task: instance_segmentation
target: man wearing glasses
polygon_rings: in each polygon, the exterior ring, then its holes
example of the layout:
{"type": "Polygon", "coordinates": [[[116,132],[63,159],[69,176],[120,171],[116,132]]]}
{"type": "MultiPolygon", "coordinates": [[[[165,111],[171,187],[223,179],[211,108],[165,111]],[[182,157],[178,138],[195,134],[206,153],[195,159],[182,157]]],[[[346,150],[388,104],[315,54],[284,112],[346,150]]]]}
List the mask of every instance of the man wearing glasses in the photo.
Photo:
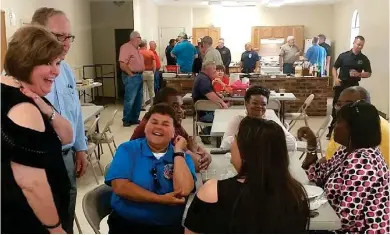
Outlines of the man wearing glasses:
{"type": "Polygon", "coordinates": [[[77,192],[76,177],[81,177],[85,172],[88,163],[86,159],[87,144],[85,134],[84,124],[82,118],[81,107],[76,87],[75,78],[72,69],[64,60],[75,38],[70,32],[70,23],[64,12],[56,9],[44,7],[36,10],[32,18],[32,24],[36,24],[41,25],[49,29],[63,45],[63,53],[61,56],[62,61],[60,65],[60,74],[55,80],[52,90],[46,97],[61,115],[71,122],[73,129],[73,139],[72,143],[62,147],[62,153],[64,161],[70,180],[71,188],[70,195],[69,218],[69,224],[64,226],[68,229],[67,233],[73,233],[73,222],[75,214],[75,208],[77,192]]]}

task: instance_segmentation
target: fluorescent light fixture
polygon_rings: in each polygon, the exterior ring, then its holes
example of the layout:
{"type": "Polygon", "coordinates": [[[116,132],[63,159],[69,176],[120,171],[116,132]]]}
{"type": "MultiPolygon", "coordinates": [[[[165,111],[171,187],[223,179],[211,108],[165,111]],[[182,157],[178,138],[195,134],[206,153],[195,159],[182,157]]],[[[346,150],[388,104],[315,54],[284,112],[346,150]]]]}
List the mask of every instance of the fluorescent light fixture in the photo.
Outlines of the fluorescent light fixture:
{"type": "Polygon", "coordinates": [[[239,3],[236,1],[222,1],[222,5],[225,6],[237,6],[239,3]]]}
{"type": "Polygon", "coordinates": [[[285,0],[263,0],[263,4],[269,7],[279,7],[285,4],[285,0]]]}
{"type": "Polygon", "coordinates": [[[221,1],[210,1],[207,3],[211,6],[217,6],[221,5],[221,1]]]}

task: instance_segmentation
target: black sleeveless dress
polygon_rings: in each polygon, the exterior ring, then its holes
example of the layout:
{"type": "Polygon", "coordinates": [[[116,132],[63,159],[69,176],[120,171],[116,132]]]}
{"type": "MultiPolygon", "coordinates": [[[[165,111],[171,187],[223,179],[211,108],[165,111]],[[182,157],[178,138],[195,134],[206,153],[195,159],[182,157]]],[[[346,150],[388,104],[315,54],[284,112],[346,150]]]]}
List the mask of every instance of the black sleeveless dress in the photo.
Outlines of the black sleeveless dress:
{"type": "MultiPolygon", "coordinates": [[[[20,126],[14,123],[7,115],[11,108],[18,104],[26,102],[36,105],[31,99],[27,97],[17,88],[1,84],[1,144],[2,149],[1,158],[1,215],[1,233],[48,233],[29,205],[21,189],[16,182],[11,167],[11,161],[20,164],[32,167],[44,169],[52,192],[56,208],[62,224],[68,224],[68,213],[70,184],[66,169],[62,157],[61,142],[47,118],[42,114],[45,126],[45,132],[41,132],[20,126]]],[[[49,100],[43,99],[49,104],[49,100]]]]}

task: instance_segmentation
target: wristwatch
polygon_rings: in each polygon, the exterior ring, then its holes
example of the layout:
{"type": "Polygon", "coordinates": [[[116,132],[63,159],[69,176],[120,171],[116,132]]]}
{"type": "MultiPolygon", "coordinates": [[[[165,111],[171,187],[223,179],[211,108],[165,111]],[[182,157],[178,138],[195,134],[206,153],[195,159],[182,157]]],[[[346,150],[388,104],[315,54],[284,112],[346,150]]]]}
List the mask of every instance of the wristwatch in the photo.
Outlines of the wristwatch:
{"type": "Polygon", "coordinates": [[[185,157],[185,156],[184,152],[175,152],[173,156],[173,158],[177,158],[175,157],[179,156],[183,158],[185,157]]]}

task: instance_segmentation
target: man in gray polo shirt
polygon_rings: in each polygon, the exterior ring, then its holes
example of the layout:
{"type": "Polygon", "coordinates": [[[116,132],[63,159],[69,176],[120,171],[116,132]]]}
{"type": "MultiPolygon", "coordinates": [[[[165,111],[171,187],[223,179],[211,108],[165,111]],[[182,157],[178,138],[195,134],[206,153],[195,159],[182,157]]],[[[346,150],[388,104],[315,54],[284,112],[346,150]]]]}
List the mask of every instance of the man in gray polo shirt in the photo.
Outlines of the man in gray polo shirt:
{"type": "Polygon", "coordinates": [[[279,58],[280,71],[283,71],[283,74],[290,74],[294,73],[293,68],[293,66],[294,62],[298,60],[300,53],[301,53],[299,48],[295,45],[295,40],[293,36],[288,36],[287,39],[287,43],[282,46],[280,51],[279,58]]]}
{"type": "Polygon", "coordinates": [[[223,65],[222,57],[221,56],[220,52],[216,49],[212,47],[213,41],[211,37],[207,36],[206,36],[204,37],[203,37],[201,42],[202,50],[205,50],[205,55],[203,59],[203,63],[201,64],[205,64],[208,62],[214,62],[216,66],[217,65],[223,65]]]}

